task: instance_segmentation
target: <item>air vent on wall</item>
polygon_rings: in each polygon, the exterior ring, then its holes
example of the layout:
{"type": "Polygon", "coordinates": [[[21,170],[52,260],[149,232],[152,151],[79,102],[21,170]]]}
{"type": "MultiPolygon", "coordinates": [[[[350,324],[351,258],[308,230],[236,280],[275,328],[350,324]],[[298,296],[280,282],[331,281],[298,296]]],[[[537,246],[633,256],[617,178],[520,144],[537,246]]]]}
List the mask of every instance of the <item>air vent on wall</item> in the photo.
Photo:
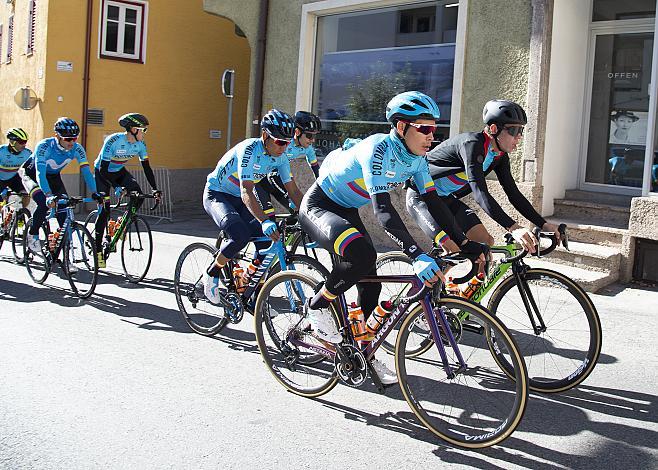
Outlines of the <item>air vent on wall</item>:
{"type": "Polygon", "coordinates": [[[104,125],[104,110],[100,109],[87,109],[87,124],[92,125],[104,125]]]}

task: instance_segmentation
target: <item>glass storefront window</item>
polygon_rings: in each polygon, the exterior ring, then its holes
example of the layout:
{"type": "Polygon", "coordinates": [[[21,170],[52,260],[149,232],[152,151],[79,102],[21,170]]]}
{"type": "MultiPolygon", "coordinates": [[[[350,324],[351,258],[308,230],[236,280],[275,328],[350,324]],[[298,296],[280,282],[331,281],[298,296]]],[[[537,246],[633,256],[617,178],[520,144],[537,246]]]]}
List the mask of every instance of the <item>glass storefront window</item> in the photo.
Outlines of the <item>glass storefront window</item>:
{"type": "Polygon", "coordinates": [[[454,0],[417,3],[403,6],[327,16],[318,18],[313,96],[313,109],[323,121],[323,132],[316,144],[323,155],[339,146],[346,137],[365,137],[374,133],[389,131],[390,127],[385,119],[385,105],[395,94],[409,90],[421,91],[433,97],[439,105],[442,118],[434,140],[441,141],[448,137],[452,93],[458,6],[454,0]]]}
{"type": "Polygon", "coordinates": [[[603,21],[622,20],[642,18],[654,18],[656,11],[656,0],[594,0],[593,5],[593,10],[592,21],[603,21]]]}
{"type": "Polygon", "coordinates": [[[653,44],[653,32],[641,33],[600,34],[596,36],[588,147],[585,181],[589,183],[595,183],[642,188],[646,144],[653,44]]]}

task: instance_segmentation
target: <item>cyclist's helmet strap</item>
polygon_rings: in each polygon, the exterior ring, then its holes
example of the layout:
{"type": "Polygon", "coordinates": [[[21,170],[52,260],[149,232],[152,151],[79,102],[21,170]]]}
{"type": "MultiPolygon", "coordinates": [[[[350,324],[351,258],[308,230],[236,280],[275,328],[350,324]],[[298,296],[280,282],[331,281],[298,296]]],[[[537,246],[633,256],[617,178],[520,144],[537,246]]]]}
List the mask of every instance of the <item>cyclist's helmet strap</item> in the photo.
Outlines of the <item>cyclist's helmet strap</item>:
{"type": "Polygon", "coordinates": [[[66,117],[59,117],[54,126],[54,130],[57,135],[63,138],[69,138],[76,137],[80,134],[80,129],[76,121],[70,118],[66,117]]]}
{"type": "Polygon", "coordinates": [[[297,111],[294,117],[295,126],[303,132],[318,132],[322,130],[321,123],[319,117],[314,114],[310,112],[304,111],[297,111]]]}
{"type": "Polygon", "coordinates": [[[264,130],[271,138],[291,140],[294,134],[295,124],[293,118],[286,113],[276,109],[271,109],[262,117],[260,125],[262,130],[264,130]]]}

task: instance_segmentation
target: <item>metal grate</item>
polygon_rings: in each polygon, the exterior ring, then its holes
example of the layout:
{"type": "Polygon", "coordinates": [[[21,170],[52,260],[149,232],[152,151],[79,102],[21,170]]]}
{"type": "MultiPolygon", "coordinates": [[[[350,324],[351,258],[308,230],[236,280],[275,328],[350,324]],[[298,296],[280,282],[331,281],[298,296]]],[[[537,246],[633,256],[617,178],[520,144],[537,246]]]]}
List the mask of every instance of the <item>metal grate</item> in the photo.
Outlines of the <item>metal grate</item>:
{"type": "Polygon", "coordinates": [[[104,125],[104,109],[87,109],[87,124],[92,125],[104,125]]]}
{"type": "MultiPolygon", "coordinates": [[[[169,168],[163,167],[151,166],[154,174],[157,186],[163,193],[163,199],[161,203],[155,211],[150,211],[149,207],[153,204],[152,200],[147,199],[139,210],[138,213],[142,216],[153,218],[158,223],[163,220],[172,221],[172,211],[173,207],[171,199],[170,179],[169,168]]],[[[151,188],[140,164],[135,165],[130,164],[125,167],[135,179],[144,193],[150,193],[151,188]]],[[[111,191],[111,204],[116,203],[116,198],[113,191],[111,191]]]]}

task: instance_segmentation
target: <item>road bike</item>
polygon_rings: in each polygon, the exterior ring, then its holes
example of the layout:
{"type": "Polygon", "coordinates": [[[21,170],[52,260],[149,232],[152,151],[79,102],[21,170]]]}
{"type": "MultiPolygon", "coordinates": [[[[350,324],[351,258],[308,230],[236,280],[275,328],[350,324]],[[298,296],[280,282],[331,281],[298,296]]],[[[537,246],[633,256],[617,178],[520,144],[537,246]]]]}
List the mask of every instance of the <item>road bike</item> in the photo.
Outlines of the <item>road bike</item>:
{"type": "MultiPolygon", "coordinates": [[[[469,299],[481,303],[489,296],[487,306],[511,331],[524,357],[528,369],[530,389],[537,392],[556,393],[575,387],[588,377],[594,368],[600,355],[602,343],[602,327],[596,308],[587,294],[577,283],[565,275],[550,269],[528,266],[523,259],[529,254],[517,246],[510,234],[506,234],[506,245],[492,247],[490,252],[503,255],[469,299]]],[[[411,271],[411,261],[400,251],[379,256],[377,263],[378,269],[387,272],[406,273],[411,271]]],[[[420,356],[432,346],[432,338],[419,330],[413,346],[406,353],[412,356],[420,356]]],[[[537,232],[538,238],[550,240],[552,245],[538,249],[536,256],[545,257],[557,247],[557,240],[553,232],[537,232]]],[[[568,249],[568,240],[565,226],[559,226],[564,247],[568,249]]],[[[394,353],[394,344],[388,341],[383,347],[390,353],[394,353]]],[[[510,366],[500,357],[501,366],[507,371],[510,366]]],[[[462,321],[469,316],[466,311],[458,316],[462,321]]],[[[402,288],[397,295],[404,294],[402,288]]]]}
{"type": "Polygon", "coordinates": [[[206,271],[213,264],[225,235],[221,231],[214,247],[200,242],[191,244],[184,249],[177,261],[174,277],[174,286],[177,303],[183,319],[194,332],[207,336],[213,336],[230,323],[237,324],[242,320],[245,310],[252,313],[254,304],[263,282],[269,275],[283,270],[292,269],[313,274],[324,278],[328,273],[325,267],[316,260],[307,256],[286,251],[283,241],[289,236],[284,219],[279,225],[282,238],[260,253],[264,256],[256,271],[248,279],[245,286],[243,279],[236,279],[234,273],[245,270],[248,263],[256,257],[254,243],[271,242],[271,238],[265,237],[253,238],[248,246],[243,250],[223,268],[220,278],[221,304],[214,304],[205,297],[203,283],[206,271]]]}
{"type": "Polygon", "coordinates": [[[400,387],[407,402],[416,416],[430,431],[451,444],[467,448],[481,448],[499,443],[509,436],[519,424],[526,407],[528,392],[525,364],[512,336],[503,324],[485,308],[466,299],[454,297],[432,298],[432,293],[414,275],[367,276],[358,282],[390,283],[410,285],[409,296],[391,299],[395,308],[368,344],[360,344],[354,339],[344,295],[340,295],[329,307],[343,340],[337,345],[327,343],[315,335],[308,325],[304,305],[317,291],[321,279],[293,271],[285,271],[270,277],[263,286],[256,301],[254,320],[258,346],[265,363],[278,382],[291,392],[304,397],[318,397],[330,391],[339,381],[351,387],[363,387],[369,376],[379,391],[384,392],[385,388],[371,365],[374,355],[389,334],[399,325],[395,353],[395,364],[400,387]],[[412,330],[423,327],[434,340],[434,347],[420,358],[405,354],[409,340],[414,340],[412,330]],[[504,372],[492,353],[492,348],[512,366],[504,372]],[[453,321],[461,312],[468,312],[469,320],[463,323],[453,321]]]}
{"type": "MultiPolygon", "coordinates": [[[[154,199],[153,195],[144,194],[136,191],[121,193],[121,197],[126,196],[130,199],[127,203],[122,203],[120,198],[115,205],[111,206],[110,216],[106,224],[105,233],[102,249],[103,257],[107,261],[112,253],[116,252],[120,244],[121,262],[122,268],[129,282],[138,283],[144,279],[150,267],[153,251],[153,239],[150,227],[146,219],[137,214],[137,202],[146,199],[154,199]],[[118,209],[125,209],[121,213],[118,209]]],[[[85,225],[93,234],[95,231],[95,224],[100,208],[91,212],[85,219],[85,225]]],[[[155,203],[149,210],[155,210],[159,204],[157,198],[155,203]]]]}
{"type": "Polygon", "coordinates": [[[22,240],[26,222],[32,216],[28,208],[22,206],[22,201],[20,202],[20,198],[12,198],[12,196],[21,196],[6,189],[1,192],[2,199],[0,202],[0,246],[1,248],[5,240],[11,242],[12,252],[15,259],[18,263],[23,263],[24,257],[23,258],[22,240]]]}
{"type": "Polygon", "coordinates": [[[61,267],[75,295],[82,298],[87,298],[93,294],[97,282],[98,270],[94,239],[82,223],[75,221],[74,208],[81,203],[95,202],[94,199],[69,196],[58,196],[56,208],[51,209],[50,213],[38,230],[38,235],[41,246],[41,252],[33,252],[28,246],[29,231],[33,223],[32,217],[27,221],[23,239],[23,250],[27,272],[34,282],[43,284],[56,265],[61,267]],[[50,224],[57,225],[56,214],[64,214],[65,219],[60,228],[52,229],[50,224]]]}

